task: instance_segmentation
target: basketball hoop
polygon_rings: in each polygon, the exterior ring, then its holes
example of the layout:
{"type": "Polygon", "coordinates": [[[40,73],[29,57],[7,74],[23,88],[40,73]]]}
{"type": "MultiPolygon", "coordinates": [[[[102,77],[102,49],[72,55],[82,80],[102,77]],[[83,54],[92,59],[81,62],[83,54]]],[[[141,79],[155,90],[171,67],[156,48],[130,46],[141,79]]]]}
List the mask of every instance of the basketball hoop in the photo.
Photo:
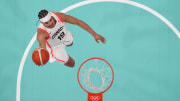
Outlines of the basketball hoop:
{"type": "Polygon", "coordinates": [[[113,69],[109,63],[104,59],[97,57],[93,57],[95,58],[90,58],[84,61],[80,66],[78,70],[77,76],[78,82],[80,86],[84,91],[88,93],[88,101],[103,101],[103,93],[107,91],[112,85],[114,78],[114,74],[113,69]],[[95,76],[95,74],[98,74],[98,76],[96,75],[98,77],[93,77],[93,72],[95,76]],[[101,83],[98,82],[102,81],[101,82],[101,83]],[[99,80],[98,78],[99,76],[99,80]]]}

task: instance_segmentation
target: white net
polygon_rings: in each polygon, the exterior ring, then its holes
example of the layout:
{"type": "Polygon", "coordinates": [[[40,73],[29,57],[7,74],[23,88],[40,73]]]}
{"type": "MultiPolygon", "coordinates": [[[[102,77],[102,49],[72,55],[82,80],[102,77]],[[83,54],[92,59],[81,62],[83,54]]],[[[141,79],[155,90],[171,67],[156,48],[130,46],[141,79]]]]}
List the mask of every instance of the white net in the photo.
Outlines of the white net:
{"type": "Polygon", "coordinates": [[[107,89],[111,83],[113,78],[113,73],[110,67],[110,65],[105,62],[105,61],[97,59],[93,59],[88,61],[81,67],[81,68],[79,72],[79,78],[80,82],[84,89],[85,89],[90,92],[94,93],[98,93],[103,91],[107,89]]]}

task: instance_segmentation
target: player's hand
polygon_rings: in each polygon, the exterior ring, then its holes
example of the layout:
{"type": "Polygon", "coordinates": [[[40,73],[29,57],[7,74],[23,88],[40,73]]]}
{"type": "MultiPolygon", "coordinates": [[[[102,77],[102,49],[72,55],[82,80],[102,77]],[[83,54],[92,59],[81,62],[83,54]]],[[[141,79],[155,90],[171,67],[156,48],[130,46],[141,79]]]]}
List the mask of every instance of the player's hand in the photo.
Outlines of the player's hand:
{"type": "Polygon", "coordinates": [[[98,34],[95,34],[94,37],[95,41],[99,44],[99,40],[98,42],[99,39],[104,45],[106,41],[106,39],[104,37],[98,34]]]}

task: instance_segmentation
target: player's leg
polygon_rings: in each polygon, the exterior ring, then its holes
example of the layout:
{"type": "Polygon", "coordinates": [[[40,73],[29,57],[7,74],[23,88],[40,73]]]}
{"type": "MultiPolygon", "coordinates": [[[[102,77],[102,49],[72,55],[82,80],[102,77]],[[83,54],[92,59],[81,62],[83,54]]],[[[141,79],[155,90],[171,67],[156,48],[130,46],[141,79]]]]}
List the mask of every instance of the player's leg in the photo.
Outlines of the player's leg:
{"type": "Polygon", "coordinates": [[[74,59],[69,56],[69,59],[68,60],[64,65],[71,67],[74,67],[75,66],[75,62],[74,59]]]}
{"type": "Polygon", "coordinates": [[[70,67],[74,67],[75,63],[75,62],[67,53],[65,49],[65,46],[64,45],[60,45],[60,46],[53,48],[53,53],[56,60],[57,60],[63,64],[70,67]]]}

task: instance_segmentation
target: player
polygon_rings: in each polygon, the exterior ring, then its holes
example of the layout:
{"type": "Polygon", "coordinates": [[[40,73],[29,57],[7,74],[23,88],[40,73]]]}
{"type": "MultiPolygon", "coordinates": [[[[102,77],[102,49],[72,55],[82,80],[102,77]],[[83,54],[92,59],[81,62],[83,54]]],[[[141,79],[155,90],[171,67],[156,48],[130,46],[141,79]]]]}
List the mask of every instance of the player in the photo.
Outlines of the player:
{"type": "Polygon", "coordinates": [[[37,39],[39,43],[39,47],[42,48],[47,49],[50,53],[50,62],[52,62],[56,60],[60,61],[63,64],[70,67],[74,67],[75,63],[75,62],[67,53],[65,49],[65,46],[72,46],[73,42],[73,35],[67,30],[66,26],[66,22],[76,25],[77,25],[82,28],[88,32],[93,36],[97,43],[99,43],[98,40],[100,40],[104,45],[106,41],[104,37],[98,34],[92,29],[84,22],[76,18],[69,15],[67,15],[63,13],[58,13],[52,12],[54,11],[49,12],[46,10],[41,10],[38,15],[40,22],[40,24],[37,30],[37,39]]]}

